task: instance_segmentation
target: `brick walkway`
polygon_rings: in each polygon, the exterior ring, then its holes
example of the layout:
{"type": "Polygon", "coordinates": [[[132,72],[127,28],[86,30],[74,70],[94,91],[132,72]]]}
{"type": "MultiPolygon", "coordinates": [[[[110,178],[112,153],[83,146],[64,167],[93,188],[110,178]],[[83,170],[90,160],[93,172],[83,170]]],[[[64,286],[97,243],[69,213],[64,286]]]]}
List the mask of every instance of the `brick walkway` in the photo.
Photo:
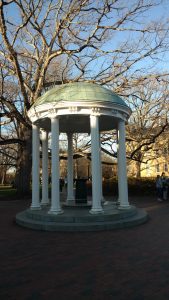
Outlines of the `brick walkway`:
{"type": "Polygon", "coordinates": [[[169,202],[161,203],[157,203],[155,199],[141,199],[138,198],[130,201],[140,207],[145,207],[150,216],[150,221],[143,225],[137,227],[112,231],[80,233],[67,233],[45,232],[33,231],[17,226],[13,221],[15,214],[29,206],[28,201],[0,201],[0,209],[1,213],[0,224],[0,300],[49,300],[63,300],[71,299],[78,300],[87,299],[106,300],[110,299],[125,300],[165,300],[169,300],[169,202]]]}

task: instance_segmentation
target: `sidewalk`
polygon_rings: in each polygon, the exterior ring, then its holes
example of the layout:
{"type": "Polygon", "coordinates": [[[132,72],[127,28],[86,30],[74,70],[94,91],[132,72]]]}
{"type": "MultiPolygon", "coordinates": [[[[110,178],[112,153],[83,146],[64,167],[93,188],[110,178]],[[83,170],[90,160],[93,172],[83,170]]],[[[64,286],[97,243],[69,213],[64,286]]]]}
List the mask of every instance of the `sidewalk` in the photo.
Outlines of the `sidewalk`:
{"type": "Polygon", "coordinates": [[[0,264],[1,268],[0,277],[0,299],[5,300],[63,300],[72,299],[76,300],[87,299],[105,300],[109,299],[126,300],[150,300],[152,299],[169,300],[169,202],[158,203],[154,198],[132,198],[130,202],[144,208],[148,211],[150,218],[149,222],[137,227],[112,231],[73,233],[62,233],[34,231],[17,226],[13,221],[16,213],[24,209],[29,206],[29,201],[0,201],[0,209],[1,213],[0,222],[0,264]]]}

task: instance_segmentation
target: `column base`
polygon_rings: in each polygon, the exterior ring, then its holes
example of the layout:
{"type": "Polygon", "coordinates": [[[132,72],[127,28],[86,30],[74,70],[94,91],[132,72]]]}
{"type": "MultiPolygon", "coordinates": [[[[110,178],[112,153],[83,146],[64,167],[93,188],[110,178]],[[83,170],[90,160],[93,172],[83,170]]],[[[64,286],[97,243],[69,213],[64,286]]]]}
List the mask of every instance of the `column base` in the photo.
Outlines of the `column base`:
{"type": "Polygon", "coordinates": [[[66,204],[69,205],[75,205],[75,199],[73,197],[72,199],[70,198],[66,200],[66,204]]]}
{"type": "Polygon", "coordinates": [[[119,211],[121,208],[121,210],[126,209],[130,209],[132,207],[129,205],[119,205],[118,207],[119,211]]]}
{"type": "Polygon", "coordinates": [[[51,210],[51,208],[48,212],[48,214],[57,215],[62,214],[65,212],[61,209],[55,210],[51,210]]]}
{"type": "Polygon", "coordinates": [[[65,201],[75,201],[75,197],[73,196],[71,197],[67,197],[67,200],[65,201]]]}
{"type": "Polygon", "coordinates": [[[31,205],[30,208],[32,210],[41,210],[41,206],[35,206],[31,205]]]}
{"type": "Polygon", "coordinates": [[[120,205],[120,201],[118,197],[117,201],[117,205],[120,205]]]}
{"type": "Polygon", "coordinates": [[[91,214],[104,214],[104,210],[101,208],[93,208],[88,212],[91,214]]]}
{"type": "Polygon", "coordinates": [[[49,205],[49,201],[47,202],[41,202],[41,206],[45,206],[49,205]]]}
{"type": "Polygon", "coordinates": [[[101,204],[104,204],[106,201],[104,197],[102,197],[101,202],[101,204]]]}

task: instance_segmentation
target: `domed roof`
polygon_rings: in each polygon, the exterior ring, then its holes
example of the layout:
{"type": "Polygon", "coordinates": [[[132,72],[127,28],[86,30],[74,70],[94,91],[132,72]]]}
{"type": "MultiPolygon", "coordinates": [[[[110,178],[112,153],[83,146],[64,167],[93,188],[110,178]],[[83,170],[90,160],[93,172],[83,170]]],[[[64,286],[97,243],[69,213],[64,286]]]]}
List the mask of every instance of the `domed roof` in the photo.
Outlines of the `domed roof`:
{"type": "Polygon", "coordinates": [[[110,90],[98,84],[93,83],[81,82],[73,82],[75,83],[71,83],[59,85],[54,87],[45,93],[40,97],[37,99],[33,106],[36,107],[43,104],[51,103],[55,103],[60,101],[77,102],[98,102],[102,101],[107,102],[111,102],[112,104],[116,104],[120,106],[123,106],[128,107],[124,101],[116,94],[110,90]]]}

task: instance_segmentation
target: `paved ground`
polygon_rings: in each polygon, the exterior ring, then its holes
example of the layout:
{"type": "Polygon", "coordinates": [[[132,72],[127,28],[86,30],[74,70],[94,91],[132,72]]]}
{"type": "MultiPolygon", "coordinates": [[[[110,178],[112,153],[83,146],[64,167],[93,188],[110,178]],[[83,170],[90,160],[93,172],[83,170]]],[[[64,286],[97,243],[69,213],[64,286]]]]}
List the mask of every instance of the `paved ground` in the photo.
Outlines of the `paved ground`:
{"type": "Polygon", "coordinates": [[[24,209],[29,205],[29,201],[0,201],[0,299],[3,300],[49,300],[86,299],[107,300],[109,299],[126,300],[165,300],[169,300],[169,202],[157,203],[155,199],[151,198],[141,198],[131,199],[132,204],[136,202],[138,207],[145,207],[150,216],[150,221],[143,225],[134,228],[100,232],[76,233],[67,233],[45,232],[33,231],[17,226],[13,221],[15,214],[24,209]]]}

